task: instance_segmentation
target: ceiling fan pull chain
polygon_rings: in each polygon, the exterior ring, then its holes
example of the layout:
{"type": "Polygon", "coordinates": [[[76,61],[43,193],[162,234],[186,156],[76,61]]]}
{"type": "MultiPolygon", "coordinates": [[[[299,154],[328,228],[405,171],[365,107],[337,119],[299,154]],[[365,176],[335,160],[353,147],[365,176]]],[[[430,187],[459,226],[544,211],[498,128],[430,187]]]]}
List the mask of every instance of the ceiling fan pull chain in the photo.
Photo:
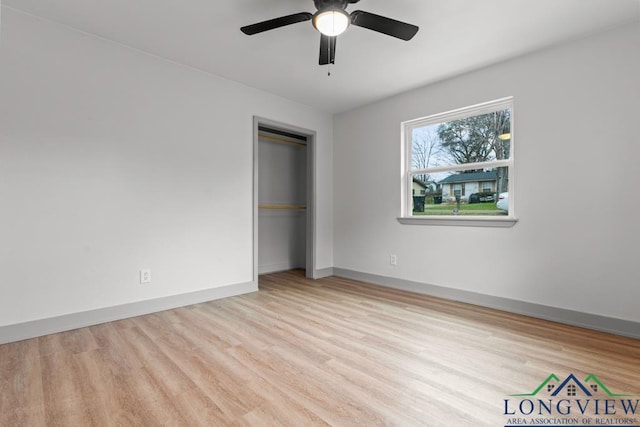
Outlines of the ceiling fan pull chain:
{"type": "Polygon", "coordinates": [[[329,43],[327,43],[327,49],[328,53],[327,57],[329,58],[328,69],[328,77],[332,76],[331,75],[331,64],[332,66],[331,57],[331,38],[329,43]]]}

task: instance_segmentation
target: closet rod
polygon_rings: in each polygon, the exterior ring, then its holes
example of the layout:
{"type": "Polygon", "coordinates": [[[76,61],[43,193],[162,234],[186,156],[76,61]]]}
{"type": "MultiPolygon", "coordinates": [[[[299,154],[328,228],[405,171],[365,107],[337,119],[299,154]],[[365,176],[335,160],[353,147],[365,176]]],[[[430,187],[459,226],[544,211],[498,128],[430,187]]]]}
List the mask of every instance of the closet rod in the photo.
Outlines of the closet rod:
{"type": "Polygon", "coordinates": [[[305,143],[297,142],[274,136],[269,135],[262,133],[258,133],[259,138],[268,140],[269,141],[277,143],[293,145],[305,147],[308,145],[305,143]]]}
{"type": "Polygon", "coordinates": [[[259,205],[258,208],[261,209],[272,209],[291,210],[302,210],[306,209],[306,206],[302,205],[259,205]]]}

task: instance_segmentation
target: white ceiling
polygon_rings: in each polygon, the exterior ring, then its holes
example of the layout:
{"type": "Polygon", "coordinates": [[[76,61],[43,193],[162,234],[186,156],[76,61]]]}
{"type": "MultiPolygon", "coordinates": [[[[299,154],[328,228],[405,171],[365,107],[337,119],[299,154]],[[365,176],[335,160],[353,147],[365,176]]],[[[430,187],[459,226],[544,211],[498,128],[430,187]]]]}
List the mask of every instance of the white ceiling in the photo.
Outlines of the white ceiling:
{"type": "Polygon", "coordinates": [[[319,35],[308,21],[247,37],[238,30],[241,26],[302,11],[315,12],[312,0],[54,0],[3,0],[3,5],[67,25],[104,38],[330,112],[341,112],[397,93],[564,41],[640,20],[640,0],[364,0],[349,6],[348,11],[363,10],[418,25],[420,30],[413,40],[406,42],[358,27],[351,27],[337,40],[336,63],[327,77],[327,66],[318,66],[319,35]]]}

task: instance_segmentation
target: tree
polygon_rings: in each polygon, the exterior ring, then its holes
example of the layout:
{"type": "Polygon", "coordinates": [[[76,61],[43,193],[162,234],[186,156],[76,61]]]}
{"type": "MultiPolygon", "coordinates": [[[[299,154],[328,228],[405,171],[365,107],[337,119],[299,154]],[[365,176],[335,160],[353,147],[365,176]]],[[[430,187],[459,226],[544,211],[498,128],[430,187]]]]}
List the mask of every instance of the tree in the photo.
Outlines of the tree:
{"type": "MultiPolygon", "coordinates": [[[[429,132],[428,129],[423,128],[421,129],[415,129],[412,140],[412,169],[423,169],[437,165],[435,160],[440,150],[440,145],[437,136],[429,132]]],[[[431,179],[429,174],[419,174],[414,176],[427,185],[431,179]]],[[[427,191],[431,187],[427,186],[427,191]]]]}
{"type": "Polygon", "coordinates": [[[487,140],[487,129],[479,118],[481,116],[476,116],[447,122],[439,125],[437,132],[443,148],[449,155],[453,161],[453,163],[462,164],[482,162],[490,160],[492,150],[491,145],[487,140]]]}
{"type": "MultiPolygon", "coordinates": [[[[494,153],[497,160],[506,159],[510,157],[510,135],[511,131],[510,116],[510,109],[506,109],[498,112],[491,113],[494,133],[494,137],[492,143],[494,153]],[[506,133],[509,137],[503,137],[506,133]]],[[[508,189],[508,171],[506,167],[497,167],[497,193],[506,192],[508,189]]]]}
{"type": "MultiPolygon", "coordinates": [[[[443,151],[447,153],[453,162],[460,164],[473,163],[505,159],[509,158],[509,139],[502,140],[499,136],[509,132],[510,128],[510,109],[505,109],[499,111],[446,122],[439,125],[437,131],[443,151]]],[[[506,191],[508,184],[507,168],[500,166],[497,170],[497,193],[506,191]]],[[[482,169],[463,171],[466,172],[478,172],[482,169]]]]}

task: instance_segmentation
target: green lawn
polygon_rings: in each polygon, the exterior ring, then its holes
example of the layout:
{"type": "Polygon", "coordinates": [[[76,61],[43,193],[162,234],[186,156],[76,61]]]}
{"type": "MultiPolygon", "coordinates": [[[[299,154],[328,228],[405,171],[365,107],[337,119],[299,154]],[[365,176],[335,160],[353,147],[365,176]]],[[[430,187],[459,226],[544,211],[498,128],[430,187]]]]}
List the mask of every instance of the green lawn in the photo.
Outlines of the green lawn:
{"type": "MultiPolygon", "coordinates": [[[[485,202],[487,203],[461,204],[460,206],[458,215],[480,215],[484,216],[491,215],[507,215],[507,213],[501,210],[497,209],[494,202],[485,202]]],[[[458,206],[454,203],[451,204],[425,205],[425,212],[413,212],[413,215],[453,215],[453,210],[458,206]]]]}

